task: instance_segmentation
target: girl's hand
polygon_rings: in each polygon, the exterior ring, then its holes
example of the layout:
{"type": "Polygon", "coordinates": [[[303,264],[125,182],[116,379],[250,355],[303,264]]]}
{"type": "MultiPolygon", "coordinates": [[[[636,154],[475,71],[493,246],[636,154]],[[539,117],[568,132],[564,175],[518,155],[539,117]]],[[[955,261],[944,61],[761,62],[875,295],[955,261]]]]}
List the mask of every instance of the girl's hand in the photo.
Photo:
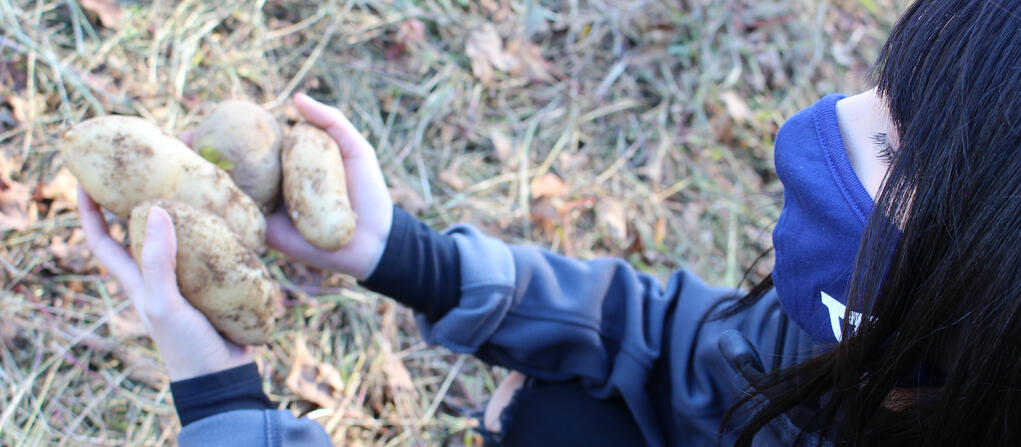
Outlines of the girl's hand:
{"type": "Polygon", "coordinates": [[[269,246],[303,262],[326,269],[352,275],[359,280],[366,280],[374,270],[384,250],[393,219],[393,203],[385,183],[374,149],[338,109],[322,104],[303,94],[294,96],[295,105],[299,112],[308,122],[325,130],[337,143],[341,150],[351,204],[357,216],[357,223],[350,242],[339,250],[331,252],[320,249],[307,242],[297,230],[283,207],[267,217],[267,242],[269,246]]]}
{"type": "Polygon", "coordinates": [[[170,216],[162,208],[154,207],[149,212],[140,269],[127,249],[109,236],[107,224],[99,207],[79,185],[78,190],[79,212],[88,247],[120,283],[130,297],[143,323],[158,348],[171,380],[177,381],[229,369],[253,361],[252,348],[239,346],[223,338],[203,315],[180,295],[176,277],[176,237],[170,216]]]}

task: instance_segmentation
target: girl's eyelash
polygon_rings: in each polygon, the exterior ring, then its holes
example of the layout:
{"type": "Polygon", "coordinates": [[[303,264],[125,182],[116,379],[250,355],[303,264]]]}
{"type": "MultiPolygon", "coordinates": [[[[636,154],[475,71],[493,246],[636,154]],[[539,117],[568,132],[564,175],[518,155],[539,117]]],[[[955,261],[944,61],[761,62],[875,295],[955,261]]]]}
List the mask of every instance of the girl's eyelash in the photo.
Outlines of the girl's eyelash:
{"type": "Polygon", "coordinates": [[[893,158],[893,151],[891,146],[888,141],[886,133],[881,132],[873,135],[872,139],[877,151],[876,154],[877,158],[885,165],[891,165],[893,158]]]}

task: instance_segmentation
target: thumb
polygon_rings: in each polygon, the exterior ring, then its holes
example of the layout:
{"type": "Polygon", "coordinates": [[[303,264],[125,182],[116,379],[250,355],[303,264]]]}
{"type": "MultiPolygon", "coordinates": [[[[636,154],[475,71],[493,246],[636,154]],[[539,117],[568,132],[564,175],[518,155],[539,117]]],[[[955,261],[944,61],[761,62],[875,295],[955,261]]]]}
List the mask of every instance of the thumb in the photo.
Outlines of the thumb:
{"type": "Polygon", "coordinates": [[[147,219],[146,234],[141,255],[141,269],[143,285],[150,302],[156,297],[165,297],[178,293],[175,269],[176,265],[176,237],[172,221],[168,213],[163,209],[157,206],[152,206],[149,211],[147,219]]]}

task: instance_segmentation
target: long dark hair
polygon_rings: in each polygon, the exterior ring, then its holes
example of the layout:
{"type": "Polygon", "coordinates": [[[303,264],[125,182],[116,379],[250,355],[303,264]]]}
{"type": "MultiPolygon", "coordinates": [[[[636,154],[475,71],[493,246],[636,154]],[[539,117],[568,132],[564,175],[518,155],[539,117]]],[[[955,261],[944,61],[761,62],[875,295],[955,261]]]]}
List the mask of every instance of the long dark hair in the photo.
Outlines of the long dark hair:
{"type": "Polygon", "coordinates": [[[864,312],[857,331],[843,326],[844,340],[824,354],[786,370],[774,372],[754,384],[750,395],[731,410],[755,411],[738,435],[737,445],[748,445],[762,427],[780,415],[805,406],[815,410],[809,424],[802,424],[802,441],[825,438],[842,445],[1021,445],[1021,92],[1021,0],[917,0],[894,26],[875,66],[874,75],[900,137],[874,211],[861,242],[847,293],[849,310],[864,312]]]}

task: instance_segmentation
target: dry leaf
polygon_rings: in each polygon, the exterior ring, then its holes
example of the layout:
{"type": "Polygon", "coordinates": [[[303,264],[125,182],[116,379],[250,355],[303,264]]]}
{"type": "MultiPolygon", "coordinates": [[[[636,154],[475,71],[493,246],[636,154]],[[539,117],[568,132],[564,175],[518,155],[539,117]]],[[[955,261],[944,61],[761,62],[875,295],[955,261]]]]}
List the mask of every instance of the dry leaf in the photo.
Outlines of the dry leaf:
{"type": "Polygon", "coordinates": [[[95,352],[110,353],[121,361],[124,366],[123,370],[128,372],[128,377],[134,381],[156,389],[164,387],[168,379],[162,366],[157,363],[155,359],[143,355],[137,350],[127,345],[118,343],[114,340],[89,333],[83,336],[80,343],[95,352]]]}
{"type": "Polygon", "coordinates": [[[507,43],[507,53],[512,56],[516,64],[510,69],[510,73],[516,75],[523,75],[530,79],[546,81],[552,81],[553,79],[549,72],[550,63],[541,56],[542,48],[526,40],[514,40],[507,43]]]}
{"type": "Polygon", "coordinates": [[[547,81],[552,80],[549,70],[549,63],[541,55],[542,49],[524,38],[512,40],[505,45],[494,25],[490,23],[485,23],[470,33],[467,40],[465,52],[471,61],[472,73],[484,84],[490,84],[493,80],[495,70],[506,72],[515,76],[524,76],[528,78],[547,81]]]}
{"type": "Polygon", "coordinates": [[[41,196],[46,199],[49,199],[53,201],[49,212],[52,214],[63,209],[75,209],[77,206],[77,193],[76,189],[77,181],[73,174],[66,168],[61,168],[50,182],[45,185],[41,188],[41,196]]]}
{"type": "Polygon", "coordinates": [[[386,351],[381,354],[384,358],[383,361],[383,370],[387,378],[387,382],[392,395],[397,396],[417,396],[417,392],[412,381],[410,373],[399,357],[390,352],[386,351]]]}
{"type": "Polygon", "coordinates": [[[399,24],[395,34],[393,44],[386,49],[386,59],[391,60],[396,58],[404,54],[408,47],[416,46],[425,42],[425,27],[422,22],[413,18],[409,18],[399,24]]]}
{"type": "Polygon", "coordinates": [[[499,130],[491,128],[489,133],[489,137],[494,147],[496,158],[501,162],[507,162],[511,157],[513,153],[513,144],[510,138],[499,130]]]}
{"type": "Polygon", "coordinates": [[[380,347],[381,367],[387,378],[387,382],[391,396],[401,399],[411,398],[416,401],[418,396],[411,378],[411,374],[403,363],[401,357],[395,354],[390,340],[397,340],[399,332],[395,318],[396,314],[392,306],[387,306],[381,318],[381,327],[377,339],[380,347]]]}
{"type": "Polygon", "coordinates": [[[412,45],[420,43],[425,40],[425,25],[417,19],[413,18],[408,18],[399,25],[396,35],[397,41],[406,45],[412,45]]]}
{"type": "Polygon", "coordinates": [[[553,197],[562,197],[567,195],[570,191],[569,186],[562,181],[559,177],[552,173],[548,173],[540,177],[533,180],[530,186],[531,196],[536,199],[546,196],[553,197]]]}
{"type": "Polygon", "coordinates": [[[653,240],[654,244],[658,247],[662,247],[664,243],[667,232],[666,221],[663,217],[659,217],[655,223],[653,234],[653,240]]]}
{"type": "Polygon", "coordinates": [[[111,28],[116,28],[119,24],[123,14],[122,10],[115,0],[81,0],[81,5],[84,9],[95,13],[99,18],[101,23],[105,26],[111,28]]]}
{"type": "Polygon", "coordinates": [[[132,309],[123,311],[112,315],[107,326],[111,335],[115,338],[128,339],[138,337],[146,336],[148,332],[141,320],[137,312],[132,309]]]}
{"type": "Polygon", "coordinates": [[[0,233],[7,230],[24,231],[38,219],[38,209],[36,203],[31,200],[31,192],[28,186],[14,181],[7,175],[10,163],[0,154],[0,233]]]}
{"type": "Polygon", "coordinates": [[[448,185],[456,191],[460,191],[464,189],[465,183],[458,173],[461,163],[461,159],[455,159],[448,167],[439,174],[439,179],[448,185]]]}
{"type": "Polygon", "coordinates": [[[742,99],[733,91],[726,91],[721,94],[720,97],[723,101],[729,115],[731,116],[733,120],[740,123],[749,121],[752,116],[752,111],[742,99]]]}
{"type": "Polygon", "coordinates": [[[529,207],[530,217],[531,222],[548,233],[552,233],[562,222],[562,216],[561,211],[562,207],[562,203],[554,203],[553,199],[546,197],[542,197],[529,207]]]}
{"type": "Polygon", "coordinates": [[[65,270],[78,274],[83,273],[88,270],[88,265],[91,258],[90,253],[85,245],[85,240],[83,230],[76,228],[71,231],[70,236],[65,240],[55,236],[51,238],[48,250],[55,258],[59,267],[65,270]]]}
{"type": "Polygon", "coordinates": [[[29,113],[27,102],[19,97],[12,95],[8,95],[5,99],[11,110],[11,115],[14,120],[21,123],[28,121],[29,113]]]}
{"type": "Polygon", "coordinates": [[[391,196],[395,203],[412,215],[417,215],[426,210],[428,207],[424,199],[414,190],[405,186],[397,186],[390,188],[391,196]]]}
{"type": "Polygon", "coordinates": [[[485,23],[471,32],[468,36],[465,48],[465,52],[471,61],[472,72],[484,84],[489,84],[493,79],[493,70],[508,71],[517,63],[514,58],[503,49],[503,41],[495,27],[490,23],[485,23]]]}
{"type": "Polygon", "coordinates": [[[306,347],[306,341],[303,337],[299,337],[295,344],[295,350],[293,354],[291,370],[285,381],[286,386],[302,398],[323,408],[339,408],[343,395],[344,385],[339,372],[335,367],[329,364],[320,362],[313,358],[306,347]]]}
{"type": "Polygon", "coordinates": [[[597,215],[600,223],[614,241],[619,244],[627,241],[627,226],[626,211],[624,205],[615,199],[603,198],[597,206],[597,215]]]}
{"type": "Polygon", "coordinates": [[[495,22],[503,22],[511,17],[513,13],[509,3],[505,0],[479,0],[479,3],[484,11],[486,11],[495,22]]]}

